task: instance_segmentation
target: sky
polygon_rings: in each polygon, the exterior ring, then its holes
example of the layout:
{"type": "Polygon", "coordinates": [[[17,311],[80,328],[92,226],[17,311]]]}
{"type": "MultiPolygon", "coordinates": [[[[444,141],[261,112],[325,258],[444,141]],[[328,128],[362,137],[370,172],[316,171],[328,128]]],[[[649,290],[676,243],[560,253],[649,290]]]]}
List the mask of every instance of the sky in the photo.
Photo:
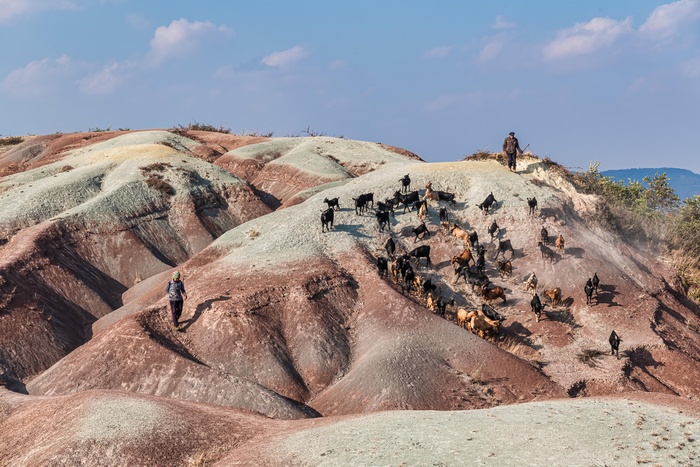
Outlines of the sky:
{"type": "Polygon", "coordinates": [[[587,169],[592,161],[599,161],[601,170],[637,167],[678,167],[700,172],[698,129],[700,122],[700,0],[654,1],[649,0],[523,1],[489,0],[355,0],[351,1],[313,0],[181,1],[177,0],[0,0],[0,136],[127,128],[131,129],[168,128],[195,122],[227,128],[234,133],[293,136],[311,133],[388,144],[408,149],[430,162],[459,160],[478,151],[500,151],[504,137],[513,130],[524,148],[575,170],[587,169]]]}

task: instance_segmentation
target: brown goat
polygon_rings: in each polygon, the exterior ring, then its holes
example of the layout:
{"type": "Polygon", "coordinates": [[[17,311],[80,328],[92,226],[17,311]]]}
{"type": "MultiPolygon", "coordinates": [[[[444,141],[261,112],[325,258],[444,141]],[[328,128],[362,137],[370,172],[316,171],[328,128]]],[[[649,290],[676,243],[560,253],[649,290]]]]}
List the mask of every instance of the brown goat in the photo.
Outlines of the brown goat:
{"type": "Polygon", "coordinates": [[[460,307],[457,311],[457,325],[463,328],[466,328],[467,319],[468,313],[466,309],[460,307]]]}
{"type": "Polygon", "coordinates": [[[499,273],[500,277],[503,278],[506,276],[512,276],[512,265],[511,261],[498,261],[499,273]]]}
{"type": "Polygon", "coordinates": [[[481,292],[483,297],[485,301],[491,301],[500,298],[506,303],[506,299],[504,289],[498,286],[489,289],[487,285],[483,285],[481,292]]]}
{"type": "Polygon", "coordinates": [[[465,248],[463,252],[460,255],[452,257],[451,263],[455,268],[464,264],[468,266],[470,262],[474,262],[475,261],[471,252],[469,248],[465,248]]]}
{"type": "Polygon", "coordinates": [[[565,246],[565,242],[564,238],[561,234],[556,238],[555,242],[555,246],[558,251],[563,254],[564,252],[565,246]]]}
{"type": "Polygon", "coordinates": [[[561,303],[561,291],[558,287],[554,289],[550,290],[544,290],[543,294],[550,298],[553,307],[558,307],[561,303]]]}
{"type": "Polygon", "coordinates": [[[453,223],[451,229],[451,235],[463,241],[466,247],[469,245],[469,236],[468,232],[465,231],[453,223]]]}

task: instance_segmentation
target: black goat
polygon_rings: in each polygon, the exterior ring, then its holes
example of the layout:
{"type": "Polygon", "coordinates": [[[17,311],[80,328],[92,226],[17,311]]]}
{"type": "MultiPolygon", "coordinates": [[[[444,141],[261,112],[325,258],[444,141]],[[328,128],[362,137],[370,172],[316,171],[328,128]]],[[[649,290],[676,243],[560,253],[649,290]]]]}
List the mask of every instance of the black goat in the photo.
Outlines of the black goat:
{"type": "Polygon", "coordinates": [[[596,294],[597,297],[599,284],[600,282],[596,272],[595,271],[592,280],[592,285],[594,289],[594,293],[596,294]]]}
{"type": "Polygon", "coordinates": [[[428,266],[431,264],[430,255],[430,246],[425,245],[415,248],[407,254],[412,257],[415,257],[418,262],[422,258],[426,258],[428,266]]]}
{"type": "Polygon", "coordinates": [[[500,228],[495,220],[494,220],[490,227],[488,229],[488,233],[490,234],[491,238],[492,242],[498,230],[499,232],[500,230],[500,228]]]}
{"type": "Polygon", "coordinates": [[[542,258],[548,259],[552,263],[555,257],[555,253],[552,249],[547,246],[545,246],[541,240],[538,244],[539,250],[540,248],[542,258]]]}
{"type": "Polygon", "coordinates": [[[334,217],[334,211],[331,207],[321,212],[322,234],[326,230],[330,231],[333,227],[334,217]]]}
{"type": "Polygon", "coordinates": [[[452,205],[454,205],[456,201],[455,200],[455,195],[452,193],[441,191],[437,191],[433,193],[437,193],[439,201],[444,201],[448,202],[452,205]]]}
{"type": "Polygon", "coordinates": [[[386,200],[392,202],[384,202],[378,201],[376,206],[376,210],[379,211],[385,212],[394,213],[394,205],[392,200],[386,200]]]}
{"type": "Polygon", "coordinates": [[[356,214],[362,214],[367,208],[367,201],[364,195],[360,195],[360,196],[356,198],[352,198],[355,203],[355,210],[356,214]]]}
{"type": "Polygon", "coordinates": [[[390,213],[387,211],[376,211],[375,215],[379,224],[379,231],[383,231],[384,227],[386,227],[390,230],[390,213]]]}
{"type": "Polygon", "coordinates": [[[477,255],[477,259],[475,264],[477,273],[481,273],[483,274],[485,266],[485,249],[482,249],[478,251],[477,255]]]}
{"type": "Polygon", "coordinates": [[[497,202],[494,197],[493,193],[490,193],[483,202],[477,205],[475,205],[486,214],[487,213],[488,213],[492,206],[494,206],[497,202]]]}
{"type": "Polygon", "coordinates": [[[584,287],[584,291],[586,295],[586,304],[591,306],[592,302],[592,297],[594,289],[591,278],[589,278],[586,283],[584,287]]]}
{"type": "Polygon", "coordinates": [[[540,241],[541,241],[543,245],[547,246],[549,243],[549,235],[547,229],[543,226],[540,232],[540,241]]]}
{"type": "Polygon", "coordinates": [[[371,207],[374,208],[374,193],[366,193],[361,195],[361,197],[363,197],[365,201],[365,204],[371,203],[371,207]]]}
{"type": "Polygon", "coordinates": [[[413,269],[406,260],[403,276],[402,287],[402,293],[408,290],[409,294],[412,290],[412,289],[415,278],[415,273],[413,269]]]}
{"type": "Polygon", "coordinates": [[[407,174],[399,180],[401,183],[401,192],[404,193],[408,193],[410,190],[411,180],[408,174],[407,174]]]}
{"type": "Polygon", "coordinates": [[[426,235],[430,237],[430,233],[425,223],[421,223],[418,227],[412,229],[412,231],[415,237],[414,239],[414,243],[416,243],[419,238],[423,239],[426,235]]]}
{"type": "Polygon", "coordinates": [[[396,246],[394,240],[390,237],[385,243],[384,247],[387,253],[390,258],[393,258],[395,254],[396,246]]]}
{"type": "Polygon", "coordinates": [[[611,347],[611,354],[614,355],[619,358],[619,345],[622,340],[616,333],[614,330],[613,330],[609,338],[609,342],[611,347]]]}
{"type": "Polygon", "coordinates": [[[397,191],[394,195],[394,200],[395,204],[403,204],[404,207],[403,212],[405,214],[407,207],[410,212],[411,210],[411,205],[417,201],[419,201],[419,191],[415,191],[405,194],[400,193],[402,192],[397,191]]]}
{"type": "Polygon", "coordinates": [[[430,293],[437,291],[438,287],[437,285],[433,284],[431,279],[426,279],[421,286],[421,288],[420,292],[421,296],[426,296],[430,293]]]}
{"type": "Polygon", "coordinates": [[[479,245],[479,241],[477,232],[473,231],[471,234],[470,232],[468,236],[470,247],[470,248],[474,248],[479,245]]]}
{"type": "Polygon", "coordinates": [[[498,247],[495,258],[493,259],[497,259],[502,253],[505,260],[505,252],[510,250],[511,254],[511,260],[515,252],[514,251],[510,239],[506,239],[508,240],[499,240],[498,247]]]}
{"type": "Polygon", "coordinates": [[[541,313],[546,305],[547,304],[542,304],[539,297],[537,293],[536,292],[530,303],[531,307],[532,310],[536,317],[536,322],[539,322],[541,313]]]}
{"type": "Polygon", "coordinates": [[[439,218],[440,222],[447,222],[449,221],[449,217],[448,212],[446,207],[443,207],[439,209],[439,218]]]}
{"type": "Polygon", "coordinates": [[[325,198],[323,202],[327,204],[328,208],[334,208],[334,210],[340,209],[339,208],[339,199],[338,197],[330,199],[326,198],[325,198]]]}
{"type": "Polygon", "coordinates": [[[537,208],[537,201],[535,197],[531,198],[527,198],[527,202],[529,207],[529,214],[533,216],[537,208]]]}
{"type": "Polygon", "coordinates": [[[380,277],[386,277],[388,274],[388,262],[386,258],[382,257],[378,257],[377,259],[377,263],[378,273],[380,277]]]}

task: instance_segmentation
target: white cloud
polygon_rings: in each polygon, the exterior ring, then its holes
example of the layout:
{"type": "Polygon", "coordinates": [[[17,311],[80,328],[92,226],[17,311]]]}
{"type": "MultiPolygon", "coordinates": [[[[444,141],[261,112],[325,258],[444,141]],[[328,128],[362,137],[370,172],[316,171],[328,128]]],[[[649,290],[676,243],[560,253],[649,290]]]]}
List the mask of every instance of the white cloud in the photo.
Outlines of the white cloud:
{"type": "Polygon", "coordinates": [[[45,58],[41,60],[33,61],[22,68],[14,70],[7,75],[0,85],[3,92],[15,98],[33,98],[49,95],[59,89],[65,82],[67,78],[72,78],[77,72],[78,65],[72,61],[70,57],[64,55],[57,58],[45,58]]]}
{"type": "Polygon", "coordinates": [[[292,64],[306,58],[309,54],[307,50],[302,46],[296,46],[280,52],[274,52],[261,60],[262,64],[272,67],[284,67],[292,64]]]}
{"type": "Polygon", "coordinates": [[[89,75],[77,82],[79,88],[84,94],[93,96],[109,94],[118,88],[119,85],[129,78],[129,70],[133,67],[133,63],[124,62],[122,63],[115,62],[104,67],[99,71],[89,75]]]}
{"type": "Polygon", "coordinates": [[[150,42],[150,48],[149,57],[155,64],[159,64],[170,58],[183,57],[191,54],[199,48],[203,42],[207,41],[220,36],[227,36],[231,34],[232,30],[225,26],[217,26],[210,22],[201,22],[199,21],[191,22],[186,19],[182,18],[181,19],[172,21],[169,26],[161,26],[156,29],[153,39],[150,42]]]}
{"type": "Polygon", "coordinates": [[[622,37],[632,32],[632,21],[629,17],[622,21],[618,21],[608,18],[597,17],[586,23],[578,23],[572,28],[560,31],[555,40],[546,45],[543,49],[544,59],[551,61],[560,60],[572,57],[591,54],[612,45],[622,37]]]}
{"type": "Polygon", "coordinates": [[[70,0],[0,0],[0,22],[7,21],[19,16],[54,9],[60,9],[64,10],[77,9],[78,7],[77,2],[70,0]]]}
{"type": "Polygon", "coordinates": [[[508,21],[507,21],[505,17],[501,16],[497,16],[494,23],[493,28],[501,30],[506,29],[512,29],[516,27],[516,23],[508,21]]]}
{"type": "Polygon", "coordinates": [[[478,56],[478,60],[483,62],[492,60],[496,58],[501,52],[506,43],[506,37],[503,35],[499,35],[492,38],[489,38],[486,44],[482,48],[478,56]]]}
{"type": "Polygon", "coordinates": [[[444,58],[449,54],[451,50],[451,46],[439,46],[429,50],[422,55],[422,59],[427,59],[444,58]]]}
{"type": "Polygon", "coordinates": [[[658,40],[663,40],[671,38],[680,31],[682,27],[697,21],[700,19],[700,0],[679,0],[674,2],[662,5],[654,9],[645,22],[639,29],[640,33],[650,36],[658,40]]]}

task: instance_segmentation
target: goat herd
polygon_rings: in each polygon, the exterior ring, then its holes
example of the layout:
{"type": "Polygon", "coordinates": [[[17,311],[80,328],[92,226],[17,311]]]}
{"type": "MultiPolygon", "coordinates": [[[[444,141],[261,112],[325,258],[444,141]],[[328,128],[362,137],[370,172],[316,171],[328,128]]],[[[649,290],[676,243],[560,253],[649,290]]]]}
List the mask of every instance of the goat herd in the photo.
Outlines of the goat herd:
{"type": "MultiPolygon", "coordinates": [[[[458,255],[451,257],[455,285],[461,277],[471,287],[472,293],[478,292],[484,302],[479,309],[469,311],[460,307],[454,312],[458,325],[482,337],[495,336],[505,318],[486,302],[500,299],[506,304],[506,295],[502,287],[492,285],[484,271],[486,263],[485,246],[479,243],[479,237],[476,231],[469,233],[450,220],[447,206],[440,207],[441,200],[450,205],[455,205],[455,194],[433,189],[431,182],[426,183],[424,196],[417,191],[410,191],[411,180],[408,174],[399,180],[400,188],[393,196],[375,204],[374,193],[365,193],[353,198],[355,214],[361,215],[373,208],[380,232],[386,229],[391,233],[390,215],[396,217],[395,208],[402,208],[402,212],[416,210],[420,224],[411,229],[415,243],[431,234],[425,223],[428,216],[428,208],[431,201],[438,202],[440,227],[442,232],[464,242],[465,249],[458,255]]],[[[389,278],[405,293],[415,293],[430,310],[445,318],[448,306],[454,306],[454,299],[447,300],[440,289],[430,278],[425,279],[414,270],[411,260],[417,264],[424,258],[427,266],[431,266],[430,245],[421,245],[402,255],[397,254],[395,240],[390,236],[384,245],[387,257],[379,256],[376,263],[380,277],[389,278]]],[[[499,238],[494,259],[501,279],[512,275],[514,250],[510,240],[499,238]],[[511,252],[507,260],[506,252],[511,252]]],[[[538,323],[545,306],[537,293],[537,277],[533,271],[524,283],[525,290],[532,294],[531,307],[538,323]]],[[[333,228],[334,214],[339,207],[339,198],[324,198],[327,208],[321,212],[322,233],[333,228]]],[[[538,244],[543,260],[553,262],[556,256],[555,251],[549,247],[550,239],[548,230],[543,225],[538,244]]],[[[599,280],[596,272],[585,284],[586,303],[591,306],[593,294],[597,295],[599,280]]],[[[486,215],[494,211],[498,203],[491,192],[477,207],[486,215]]],[[[561,289],[556,288],[542,292],[551,302],[551,307],[557,307],[562,303],[561,289]]],[[[500,228],[494,219],[487,231],[492,243],[500,232],[500,228]]],[[[560,255],[565,252],[565,241],[563,235],[558,235],[553,243],[560,255]]],[[[611,350],[615,353],[620,340],[613,330],[610,339],[611,350]]],[[[537,209],[537,199],[527,198],[530,215],[534,215],[537,209]]]]}

